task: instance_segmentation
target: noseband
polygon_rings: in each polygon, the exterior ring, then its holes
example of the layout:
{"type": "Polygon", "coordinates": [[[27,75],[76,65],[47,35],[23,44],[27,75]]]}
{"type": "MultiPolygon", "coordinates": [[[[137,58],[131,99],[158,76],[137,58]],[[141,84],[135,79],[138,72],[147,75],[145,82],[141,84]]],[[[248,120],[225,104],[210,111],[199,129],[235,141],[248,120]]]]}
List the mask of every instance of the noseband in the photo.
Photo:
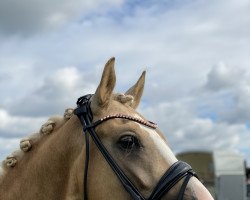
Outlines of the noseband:
{"type": "Polygon", "coordinates": [[[133,183],[132,183],[112,157],[103,144],[95,131],[95,127],[104,122],[116,118],[120,118],[134,121],[150,128],[154,129],[158,128],[156,124],[152,122],[143,120],[139,118],[121,114],[109,115],[105,117],[94,122],[92,122],[93,117],[90,106],[90,99],[92,95],[89,94],[79,98],[77,102],[77,107],[74,112],[78,117],[83,127],[83,131],[85,134],[86,150],[86,154],[84,176],[84,200],[88,200],[87,177],[88,173],[89,157],[89,134],[92,139],[112,169],[115,173],[122,184],[125,190],[129,193],[133,200],[157,200],[161,199],[163,195],[167,193],[178,181],[185,177],[178,196],[177,200],[182,200],[183,198],[186,187],[190,178],[193,176],[197,177],[191,166],[184,162],[180,161],[175,162],[165,173],[161,178],[148,199],[144,198],[143,196],[133,183]]]}

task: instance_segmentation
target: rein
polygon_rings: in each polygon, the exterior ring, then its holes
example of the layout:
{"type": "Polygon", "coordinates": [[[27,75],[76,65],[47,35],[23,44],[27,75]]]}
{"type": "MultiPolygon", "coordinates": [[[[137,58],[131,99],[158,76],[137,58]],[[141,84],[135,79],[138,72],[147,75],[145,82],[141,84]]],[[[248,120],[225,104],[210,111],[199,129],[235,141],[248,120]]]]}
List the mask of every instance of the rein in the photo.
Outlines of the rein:
{"type": "Polygon", "coordinates": [[[83,131],[85,134],[86,150],[86,154],[84,174],[84,200],[88,200],[88,177],[89,153],[90,155],[89,140],[89,135],[90,135],[95,144],[118,178],[122,184],[125,190],[129,193],[133,200],[158,200],[174,186],[180,180],[185,177],[185,179],[181,187],[177,200],[182,200],[183,198],[186,187],[190,178],[193,176],[197,177],[191,166],[184,162],[178,161],[171,166],[165,173],[161,178],[148,199],[144,198],[143,196],[133,183],[132,183],[113,158],[103,144],[95,131],[95,127],[108,120],[119,118],[130,120],[136,122],[153,129],[157,128],[156,124],[152,122],[143,120],[139,118],[121,114],[109,115],[96,121],[97,122],[92,122],[93,117],[90,106],[90,99],[93,95],[89,94],[79,98],[77,102],[77,107],[74,112],[75,115],[77,115],[83,127],[83,131]]]}

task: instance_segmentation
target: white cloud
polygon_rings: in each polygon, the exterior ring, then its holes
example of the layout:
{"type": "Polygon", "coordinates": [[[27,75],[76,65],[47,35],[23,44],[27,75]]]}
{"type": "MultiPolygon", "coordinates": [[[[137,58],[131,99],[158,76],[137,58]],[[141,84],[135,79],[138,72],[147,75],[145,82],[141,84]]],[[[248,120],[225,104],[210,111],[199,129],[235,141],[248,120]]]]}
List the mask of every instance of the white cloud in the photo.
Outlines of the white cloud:
{"type": "Polygon", "coordinates": [[[225,89],[223,90],[230,88],[237,87],[242,80],[243,79],[244,80],[245,71],[238,68],[232,68],[234,67],[229,68],[229,67],[225,65],[226,64],[222,62],[215,66],[213,67],[209,73],[207,77],[208,78],[207,80],[206,87],[209,89],[214,90],[218,90],[225,89]]]}
{"type": "MultiPolygon", "coordinates": [[[[123,92],[134,83],[144,69],[148,71],[144,97],[141,108],[147,117],[159,123],[161,128],[166,134],[171,146],[175,149],[194,148],[221,148],[226,146],[246,152],[249,152],[249,132],[248,128],[250,108],[248,101],[249,97],[249,70],[250,62],[249,57],[250,29],[250,3],[246,0],[198,1],[157,1],[134,2],[110,1],[108,5],[115,5],[115,7],[106,8],[102,12],[102,3],[98,1],[87,2],[88,11],[75,3],[71,7],[63,1],[59,7],[56,1],[49,9],[49,14],[45,16],[44,11],[48,5],[46,1],[40,10],[34,10],[38,15],[31,20],[24,16],[17,21],[15,16],[11,15],[8,24],[4,24],[4,18],[0,18],[0,29],[6,33],[21,32],[27,34],[35,32],[39,34],[24,38],[2,36],[0,50],[0,74],[1,106],[11,119],[17,114],[21,117],[41,116],[61,113],[65,107],[74,105],[77,97],[89,92],[93,92],[99,80],[104,63],[110,56],[116,56],[117,90],[123,92]],[[39,30],[63,24],[61,30],[54,29],[50,32],[45,34],[39,30]],[[75,16],[81,14],[81,20],[75,16]],[[19,21],[22,27],[16,26],[19,21]],[[35,22],[42,28],[36,27],[35,22]]],[[[26,5],[14,9],[21,11],[26,5]]],[[[32,14],[30,9],[27,14],[31,19],[32,14]]],[[[0,12],[7,16],[8,12],[0,12]]],[[[34,7],[33,2],[29,7],[34,7]]],[[[21,16],[19,11],[16,16],[21,16]]],[[[249,153],[246,154],[250,158],[249,153]]]]}
{"type": "MultiPolygon", "coordinates": [[[[225,65],[224,63],[220,63],[220,64],[213,67],[207,76],[207,80],[204,87],[200,89],[201,94],[200,97],[202,100],[200,104],[197,100],[196,103],[200,105],[206,103],[208,111],[215,113],[217,116],[218,120],[227,122],[228,123],[248,123],[250,120],[250,114],[249,116],[250,108],[250,103],[248,100],[250,97],[250,84],[249,80],[250,76],[250,72],[248,68],[236,67],[225,65]]],[[[197,107],[200,108],[200,106],[197,107]]]]}
{"type": "Polygon", "coordinates": [[[46,119],[41,117],[39,118],[30,117],[18,116],[11,116],[6,110],[0,109],[0,121],[1,121],[0,125],[0,129],[1,137],[12,138],[19,137],[24,135],[28,135],[35,132],[39,131],[40,127],[45,120],[46,119]]]}
{"type": "Polygon", "coordinates": [[[229,109],[228,109],[221,113],[221,118],[231,123],[249,123],[250,121],[250,101],[249,103],[250,95],[250,85],[242,85],[242,86],[237,89],[239,90],[235,90],[233,94],[234,100],[235,105],[229,109]]]}
{"type": "MultiPolygon", "coordinates": [[[[198,150],[202,149],[204,150],[227,149],[231,149],[238,150],[242,148],[248,148],[250,139],[250,131],[245,124],[229,124],[225,122],[217,122],[212,120],[208,118],[200,118],[183,102],[173,103],[164,103],[156,105],[150,108],[141,108],[141,112],[151,120],[158,122],[160,130],[163,131],[170,145],[175,152],[186,150],[198,150]]],[[[249,152],[247,154],[248,159],[250,157],[249,152]]]]}
{"type": "Polygon", "coordinates": [[[0,161],[1,161],[7,157],[9,155],[15,150],[18,149],[19,145],[19,141],[21,140],[14,138],[8,138],[0,137],[0,153],[1,151],[0,157],[0,161]]]}
{"type": "Polygon", "coordinates": [[[46,116],[60,113],[64,112],[64,109],[68,107],[75,107],[75,103],[78,97],[79,97],[83,94],[93,92],[96,87],[93,83],[87,81],[85,78],[88,74],[83,74],[79,72],[77,68],[72,66],[63,68],[51,73],[48,77],[45,77],[43,83],[33,91],[18,99],[17,98],[10,100],[6,103],[6,107],[12,115],[25,116],[46,116]]]}
{"type": "Polygon", "coordinates": [[[54,29],[73,19],[76,19],[81,16],[82,12],[86,14],[91,11],[98,11],[98,9],[106,9],[113,6],[118,6],[122,4],[122,0],[109,0],[104,3],[99,0],[72,1],[62,0],[39,0],[35,1],[27,0],[21,1],[0,1],[0,33],[3,33],[7,35],[11,34],[19,34],[28,35],[40,31],[54,29]]]}

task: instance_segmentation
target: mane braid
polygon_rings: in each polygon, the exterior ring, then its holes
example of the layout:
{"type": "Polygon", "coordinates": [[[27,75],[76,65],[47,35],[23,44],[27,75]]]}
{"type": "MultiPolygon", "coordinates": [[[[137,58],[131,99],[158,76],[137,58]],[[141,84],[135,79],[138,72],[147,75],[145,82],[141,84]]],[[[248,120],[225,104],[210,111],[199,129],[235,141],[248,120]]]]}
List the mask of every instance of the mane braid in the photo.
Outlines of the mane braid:
{"type": "Polygon", "coordinates": [[[63,116],[53,116],[48,119],[41,127],[38,133],[35,133],[27,137],[20,140],[20,149],[17,150],[13,152],[8,156],[7,155],[6,159],[1,162],[0,163],[0,183],[4,178],[8,170],[9,169],[15,167],[15,166],[22,158],[25,154],[27,152],[31,150],[32,150],[33,145],[37,144],[40,140],[41,138],[46,136],[50,134],[54,131],[60,129],[73,115],[74,108],[67,108],[65,111],[63,116]]]}
{"type": "Polygon", "coordinates": [[[131,106],[134,100],[134,97],[131,95],[124,94],[120,93],[116,93],[118,94],[114,94],[113,99],[114,99],[119,102],[125,105],[131,106]]]}

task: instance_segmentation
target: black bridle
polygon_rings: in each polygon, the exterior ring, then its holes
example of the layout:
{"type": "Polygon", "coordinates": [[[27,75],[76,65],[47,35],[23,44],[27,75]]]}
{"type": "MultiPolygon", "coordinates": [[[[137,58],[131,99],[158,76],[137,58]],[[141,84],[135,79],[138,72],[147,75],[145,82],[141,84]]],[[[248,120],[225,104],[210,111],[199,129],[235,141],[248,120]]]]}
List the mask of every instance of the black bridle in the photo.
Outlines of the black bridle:
{"type": "Polygon", "coordinates": [[[84,200],[88,200],[87,177],[88,173],[89,157],[89,134],[92,139],[108,163],[117,176],[120,181],[127,192],[129,193],[133,200],[159,200],[165,194],[180,180],[185,177],[185,179],[181,187],[177,200],[182,200],[184,195],[185,190],[189,180],[192,176],[196,176],[195,172],[192,170],[191,166],[184,162],[180,161],[175,162],[166,172],[161,178],[151,194],[149,198],[146,199],[129,179],[122,170],[109,153],[94,130],[96,126],[108,120],[116,118],[120,118],[134,121],[141,124],[149,127],[154,129],[158,128],[156,124],[152,122],[143,120],[138,118],[126,115],[118,114],[113,115],[109,115],[99,120],[92,122],[93,117],[90,106],[90,99],[92,95],[89,94],[79,98],[77,102],[77,107],[74,112],[78,117],[83,127],[83,131],[85,134],[86,150],[86,154],[84,176],[84,200]]]}

